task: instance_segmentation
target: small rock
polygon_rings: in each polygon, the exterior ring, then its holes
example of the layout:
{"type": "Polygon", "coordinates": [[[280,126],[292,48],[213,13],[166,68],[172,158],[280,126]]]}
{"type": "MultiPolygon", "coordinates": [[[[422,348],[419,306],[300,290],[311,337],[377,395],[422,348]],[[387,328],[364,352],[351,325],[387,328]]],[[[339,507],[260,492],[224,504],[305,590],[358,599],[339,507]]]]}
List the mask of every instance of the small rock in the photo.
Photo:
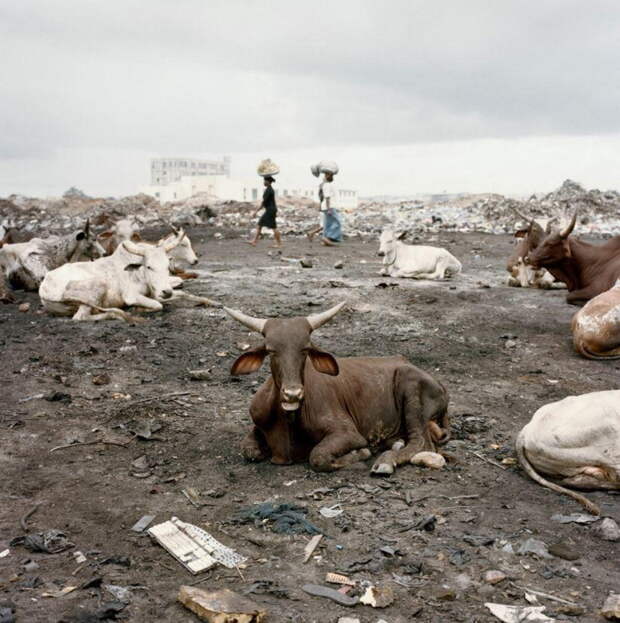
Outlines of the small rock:
{"type": "Polygon", "coordinates": [[[197,369],[193,370],[188,370],[188,374],[191,380],[209,380],[212,376],[211,369],[197,369]]]}
{"type": "Polygon", "coordinates": [[[483,578],[484,582],[488,584],[494,585],[499,583],[506,579],[506,575],[502,572],[498,570],[489,570],[484,573],[483,578]]]}
{"type": "Polygon", "coordinates": [[[26,303],[23,303],[18,306],[18,310],[21,312],[28,312],[30,308],[30,303],[28,302],[24,302],[26,303]]]}
{"type": "Polygon", "coordinates": [[[338,619],[338,623],[360,623],[360,619],[356,618],[348,617],[341,617],[338,619]]]}
{"type": "Polygon", "coordinates": [[[313,263],[312,259],[307,258],[303,258],[301,259],[300,260],[300,265],[304,268],[311,268],[313,267],[313,263]]]}
{"type": "Polygon", "coordinates": [[[335,269],[342,269],[344,266],[344,262],[340,261],[339,261],[335,263],[333,267],[335,269]]]}
{"type": "Polygon", "coordinates": [[[517,342],[509,339],[510,340],[506,340],[505,344],[505,348],[510,349],[514,348],[517,346],[517,342]]]}
{"type": "Polygon", "coordinates": [[[440,586],[431,594],[435,599],[443,601],[454,601],[456,598],[456,593],[454,589],[450,587],[444,586],[440,586]]]}
{"type": "Polygon", "coordinates": [[[101,373],[103,374],[96,375],[92,377],[92,383],[95,385],[105,385],[109,384],[111,380],[109,375],[106,373],[101,373]]]}
{"type": "Polygon", "coordinates": [[[595,532],[598,537],[604,540],[609,541],[615,542],[620,540],[620,528],[616,522],[611,518],[604,518],[595,528],[595,532]]]}
{"type": "Polygon", "coordinates": [[[552,545],[548,547],[548,551],[554,556],[570,561],[578,560],[580,558],[580,554],[574,549],[570,546],[564,543],[560,542],[552,545]]]}
{"type": "Polygon", "coordinates": [[[543,558],[551,558],[551,554],[550,556],[547,545],[542,541],[533,538],[529,538],[521,544],[517,552],[518,554],[522,555],[529,554],[533,554],[543,558]]]}
{"type": "Polygon", "coordinates": [[[557,614],[569,616],[581,616],[585,614],[585,609],[578,605],[567,604],[565,605],[561,605],[554,609],[557,614]]]}
{"type": "Polygon", "coordinates": [[[440,454],[433,452],[424,451],[416,454],[411,458],[411,464],[418,465],[434,469],[440,469],[444,467],[446,463],[445,458],[440,454]]]}
{"type": "Polygon", "coordinates": [[[609,620],[615,621],[620,619],[620,594],[611,593],[606,600],[601,611],[602,616],[609,620]]]}

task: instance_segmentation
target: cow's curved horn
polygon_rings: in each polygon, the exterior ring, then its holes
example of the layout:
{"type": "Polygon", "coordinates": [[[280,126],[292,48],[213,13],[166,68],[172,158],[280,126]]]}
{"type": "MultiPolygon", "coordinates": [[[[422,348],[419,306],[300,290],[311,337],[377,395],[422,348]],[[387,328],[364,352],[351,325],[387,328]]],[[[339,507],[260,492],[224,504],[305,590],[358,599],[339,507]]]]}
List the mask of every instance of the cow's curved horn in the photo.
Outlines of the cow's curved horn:
{"type": "Polygon", "coordinates": [[[344,301],[335,306],[323,312],[305,317],[310,325],[312,330],[315,330],[326,323],[338,313],[344,306],[346,302],[344,301]]]}
{"type": "Polygon", "coordinates": [[[578,210],[576,210],[569,224],[566,228],[566,229],[559,233],[561,238],[566,238],[570,235],[573,230],[575,226],[578,212],[578,210]]]}
{"type": "Polygon", "coordinates": [[[230,315],[231,317],[252,330],[257,332],[262,333],[267,319],[258,318],[247,315],[240,311],[224,307],[224,311],[230,315]]]}
{"type": "Polygon", "coordinates": [[[121,243],[125,249],[127,251],[133,254],[141,256],[145,256],[145,250],[138,245],[129,240],[126,240],[121,243]]]}
{"type": "Polygon", "coordinates": [[[180,235],[179,236],[178,232],[174,239],[170,242],[164,244],[164,249],[167,253],[169,252],[177,246],[181,241],[185,234],[184,233],[180,235]]]}
{"type": "Polygon", "coordinates": [[[85,232],[86,237],[89,237],[90,231],[90,219],[87,219],[86,222],[84,229],[84,234],[85,232]]]}
{"type": "Polygon", "coordinates": [[[522,214],[516,207],[512,206],[510,206],[510,208],[519,218],[525,222],[532,220],[522,214]]]}

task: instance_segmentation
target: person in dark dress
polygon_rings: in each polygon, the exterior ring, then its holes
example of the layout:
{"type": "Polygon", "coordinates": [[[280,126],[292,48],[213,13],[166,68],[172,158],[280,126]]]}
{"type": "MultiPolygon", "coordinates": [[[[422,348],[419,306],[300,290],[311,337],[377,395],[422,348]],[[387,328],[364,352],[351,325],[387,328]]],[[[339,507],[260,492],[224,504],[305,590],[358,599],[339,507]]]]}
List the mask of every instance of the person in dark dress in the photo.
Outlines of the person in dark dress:
{"type": "Polygon", "coordinates": [[[265,176],[264,181],[265,189],[262,202],[254,216],[257,216],[261,209],[265,209],[259,220],[256,234],[253,240],[248,242],[253,246],[256,246],[261,234],[262,228],[265,227],[273,230],[274,234],[275,244],[272,246],[279,249],[282,245],[281,236],[278,230],[276,221],[277,209],[275,198],[275,192],[271,185],[276,181],[272,176],[265,176]]]}

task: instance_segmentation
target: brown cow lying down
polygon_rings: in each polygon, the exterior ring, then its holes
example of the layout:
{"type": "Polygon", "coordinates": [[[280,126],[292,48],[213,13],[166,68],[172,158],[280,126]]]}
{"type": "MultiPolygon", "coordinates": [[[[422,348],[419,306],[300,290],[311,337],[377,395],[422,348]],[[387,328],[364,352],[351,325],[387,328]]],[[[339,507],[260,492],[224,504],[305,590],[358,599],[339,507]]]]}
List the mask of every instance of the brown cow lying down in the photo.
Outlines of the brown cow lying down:
{"type": "Polygon", "coordinates": [[[271,376],[258,390],[251,402],[250,413],[254,426],[242,446],[245,459],[259,461],[270,457],[273,464],[287,464],[308,460],[316,471],[331,471],[369,457],[372,449],[386,449],[373,466],[373,474],[392,474],[395,466],[410,463],[441,467],[444,462],[441,455],[436,454],[436,445],[448,441],[447,392],[441,384],[402,357],[376,357],[337,358],[311,343],[311,333],[337,314],[345,303],[341,303],[328,311],[310,316],[285,319],[258,319],[225,307],[227,313],[242,324],[264,336],[263,344],[241,355],[232,365],[231,375],[248,374],[259,369],[266,356],[270,358],[271,376]]]}
{"type": "Polygon", "coordinates": [[[548,404],[538,409],[531,420],[520,432],[516,441],[516,449],[520,465],[533,480],[554,491],[566,494],[578,501],[593,514],[600,514],[600,509],[583,495],[547,480],[537,473],[541,471],[566,486],[582,489],[620,489],[620,390],[610,390],[568,397],[560,401],[548,404]]]}
{"type": "Polygon", "coordinates": [[[592,359],[613,359],[620,358],[620,278],[614,287],[590,300],[584,307],[575,314],[572,320],[573,341],[576,351],[585,357],[592,359]]]}
{"type": "Polygon", "coordinates": [[[567,303],[581,305],[596,296],[610,289],[620,277],[620,236],[616,236],[602,245],[592,245],[570,236],[576,224],[577,214],[576,211],[570,223],[564,230],[553,231],[546,236],[539,246],[528,254],[525,262],[535,269],[546,268],[557,280],[565,283],[569,292],[566,299],[567,303]]]}
{"type": "Polygon", "coordinates": [[[540,269],[536,270],[524,263],[524,258],[539,245],[545,236],[545,231],[541,225],[536,221],[532,219],[527,227],[517,230],[514,235],[516,242],[513,252],[508,259],[506,267],[509,274],[507,285],[514,287],[530,287],[544,289],[549,289],[553,286],[554,278],[544,269],[540,269]]]}

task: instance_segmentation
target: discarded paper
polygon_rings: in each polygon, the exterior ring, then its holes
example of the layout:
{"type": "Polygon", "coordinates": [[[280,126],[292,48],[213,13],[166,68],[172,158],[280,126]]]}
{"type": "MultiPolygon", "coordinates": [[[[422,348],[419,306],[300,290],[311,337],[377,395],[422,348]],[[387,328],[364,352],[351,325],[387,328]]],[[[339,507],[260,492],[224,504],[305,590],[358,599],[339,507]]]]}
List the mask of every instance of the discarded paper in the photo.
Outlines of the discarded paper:
{"type": "Polygon", "coordinates": [[[265,618],[267,613],[252,602],[246,598],[228,589],[222,589],[214,591],[207,591],[199,588],[188,586],[181,586],[177,598],[180,603],[193,612],[201,619],[209,623],[261,623],[265,618]]]}

